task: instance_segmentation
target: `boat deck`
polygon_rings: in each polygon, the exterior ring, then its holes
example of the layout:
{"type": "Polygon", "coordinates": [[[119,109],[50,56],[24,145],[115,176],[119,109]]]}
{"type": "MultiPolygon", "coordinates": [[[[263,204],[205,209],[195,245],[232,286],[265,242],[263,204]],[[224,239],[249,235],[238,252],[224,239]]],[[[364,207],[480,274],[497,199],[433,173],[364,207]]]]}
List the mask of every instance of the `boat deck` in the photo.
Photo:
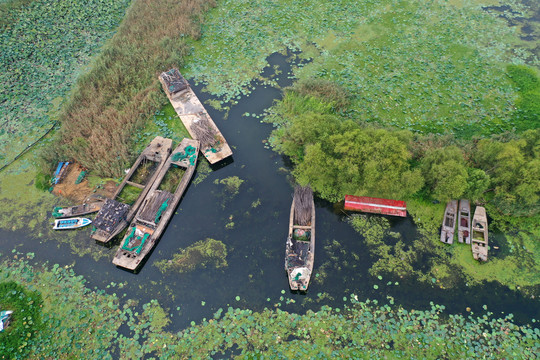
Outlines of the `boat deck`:
{"type": "Polygon", "coordinates": [[[152,224],[155,226],[156,221],[155,220],[161,207],[165,202],[170,203],[173,198],[174,198],[174,194],[170,193],[171,192],[156,190],[158,191],[153,192],[146,201],[136,219],[139,221],[142,221],[148,224],[152,224]]]}
{"type": "Polygon", "coordinates": [[[176,69],[171,69],[169,72],[160,74],[159,79],[168,98],[192,138],[201,141],[200,150],[210,163],[214,164],[232,155],[232,151],[229,146],[224,137],[198,98],[189,85],[176,69]],[[187,85],[184,89],[182,86],[180,91],[173,93],[169,92],[169,87],[164,79],[165,75],[170,73],[174,70],[187,85]],[[206,142],[198,137],[195,129],[198,123],[202,124],[203,122],[209,126],[208,130],[213,134],[212,139],[206,142]]]}

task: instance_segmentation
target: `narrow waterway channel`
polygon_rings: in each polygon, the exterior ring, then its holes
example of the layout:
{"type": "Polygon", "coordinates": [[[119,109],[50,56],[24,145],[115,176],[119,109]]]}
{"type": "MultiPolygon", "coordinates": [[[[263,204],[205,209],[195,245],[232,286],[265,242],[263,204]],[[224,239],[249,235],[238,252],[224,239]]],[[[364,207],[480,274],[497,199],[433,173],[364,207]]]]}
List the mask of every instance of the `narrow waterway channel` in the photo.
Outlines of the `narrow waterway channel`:
{"type": "MultiPolygon", "coordinates": [[[[287,161],[266,147],[264,143],[272,129],[271,125],[260,122],[257,118],[243,114],[262,114],[281,94],[280,89],[254,84],[255,90],[232,107],[226,120],[223,113],[207,107],[210,114],[233,149],[233,160],[224,166],[218,167],[201,183],[190,185],[166,231],[147,262],[137,275],[117,268],[111,262],[116,248],[109,249],[110,257],[95,261],[89,256],[79,257],[72,254],[68,246],[60,246],[54,241],[41,242],[23,231],[13,232],[0,231],[0,253],[8,255],[15,248],[22,253],[35,252],[34,262],[65,265],[74,264],[74,271],[88,280],[87,285],[145,302],[156,299],[172,313],[171,329],[177,330],[211,316],[220,307],[234,306],[260,310],[280,302],[281,308],[302,313],[309,309],[317,310],[324,304],[342,308],[344,298],[356,293],[359,300],[372,299],[387,302],[387,296],[395,297],[395,303],[408,308],[426,309],[430,302],[445,305],[449,313],[464,313],[467,306],[477,314],[483,313],[483,304],[497,316],[513,313],[517,322],[528,322],[533,318],[539,319],[539,310],[536,300],[526,298],[495,283],[444,290],[432,285],[392,278],[379,280],[367,272],[373,262],[366,249],[362,238],[344,221],[345,215],[326,202],[317,200],[317,234],[315,274],[325,280],[314,279],[307,294],[290,294],[283,266],[284,252],[292,190],[287,161]],[[228,267],[221,269],[199,269],[187,274],[161,273],[153,263],[163,259],[169,259],[179,250],[206,238],[213,238],[226,244],[228,251],[228,267]],[[244,181],[237,195],[232,197],[224,190],[224,186],[213,181],[236,175],[244,181]],[[128,283],[122,288],[106,287],[111,283],[128,283]],[[279,300],[281,296],[296,300],[289,304],[279,300]],[[235,224],[230,230],[225,227],[231,220],[235,224]],[[319,268],[326,263],[324,272],[319,268]]],[[[392,231],[399,232],[406,243],[415,240],[416,230],[411,218],[391,219],[392,231]]],[[[278,65],[281,73],[278,83],[282,87],[290,85],[292,80],[287,77],[292,67],[284,55],[274,54],[268,59],[271,66],[278,65]]],[[[99,247],[89,237],[89,228],[79,231],[78,236],[88,238],[88,247],[99,247]]],[[[199,86],[193,88],[203,102],[211,97],[199,86]]]]}

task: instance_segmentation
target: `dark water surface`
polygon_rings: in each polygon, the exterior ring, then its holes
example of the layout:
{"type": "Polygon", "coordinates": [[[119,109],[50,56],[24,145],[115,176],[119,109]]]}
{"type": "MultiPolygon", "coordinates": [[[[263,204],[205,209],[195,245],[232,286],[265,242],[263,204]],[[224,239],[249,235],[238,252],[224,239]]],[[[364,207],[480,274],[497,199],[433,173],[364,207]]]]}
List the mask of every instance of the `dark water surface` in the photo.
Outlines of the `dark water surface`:
{"type": "MultiPolygon", "coordinates": [[[[117,268],[111,262],[117,247],[109,249],[110,257],[95,261],[90,256],[80,257],[72,254],[67,246],[51,241],[41,243],[24,232],[0,232],[0,252],[6,254],[16,247],[18,251],[35,253],[35,262],[65,265],[74,263],[74,271],[88,279],[87,286],[99,288],[145,302],[156,299],[172,313],[171,329],[177,330],[187,326],[190,322],[210,318],[217,309],[230,305],[258,310],[275,305],[281,296],[294,299],[296,304],[282,304],[280,308],[302,313],[309,309],[317,310],[324,304],[343,307],[343,298],[355,293],[361,301],[369,298],[387,302],[386,295],[394,296],[396,303],[408,308],[426,309],[431,301],[445,305],[449,313],[464,313],[467,306],[477,314],[481,314],[484,303],[496,315],[513,313],[517,322],[528,322],[533,318],[539,319],[538,303],[495,283],[478,286],[443,290],[430,285],[399,279],[378,279],[369,275],[367,271],[373,262],[366,250],[363,240],[344,220],[345,215],[326,202],[317,200],[317,227],[315,272],[326,276],[322,282],[312,281],[307,294],[290,294],[283,264],[289,212],[292,198],[292,185],[285,169],[288,165],[281,156],[264,147],[264,142],[273,127],[253,117],[244,117],[243,113],[260,114],[282,95],[280,90],[255,84],[255,90],[232,107],[227,118],[221,113],[207,106],[210,114],[233,149],[233,161],[216,169],[200,184],[190,185],[166,231],[147,262],[137,275],[117,268]],[[170,258],[181,249],[208,237],[224,242],[228,250],[228,267],[221,269],[201,269],[185,274],[170,273],[163,275],[153,264],[157,261],[170,258]],[[244,180],[238,195],[232,198],[224,191],[224,185],[214,184],[214,180],[222,179],[230,176],[237,176],[244,180]],[[126,287],[105,289],[112,282],[118,283],[127,282],[126,287]],[[230,230],[225,227],[231,216],[235,226],[230,230]],[[335,242],[339,244],[330,251],[324,248],[335,242]],[[329,293],[321,301],[318,296],[323,293],[329,293]],[[251,206],[255,201],[261,201],[258,207],[251,206]],[[324,273],[319,269],[325,262],[324,273]]],[[[411,218],[399,219],[391,218],[392,230],[401,233],[405,243],[413,242],[417,233],[411,218]]],[[[291,80],[287,78],[291,65],[284,56],[276,54],[269,58],[270,65],[279,65],[282,72],[279,86],[291,85],[291,80]]],[[[194,89],[203,102],[211,97],[196,85],[194,89]]],[[[88,246],[96,246],[89,237],[89,229],[80,230],[79,237],[88,238],[88,246]]]]}

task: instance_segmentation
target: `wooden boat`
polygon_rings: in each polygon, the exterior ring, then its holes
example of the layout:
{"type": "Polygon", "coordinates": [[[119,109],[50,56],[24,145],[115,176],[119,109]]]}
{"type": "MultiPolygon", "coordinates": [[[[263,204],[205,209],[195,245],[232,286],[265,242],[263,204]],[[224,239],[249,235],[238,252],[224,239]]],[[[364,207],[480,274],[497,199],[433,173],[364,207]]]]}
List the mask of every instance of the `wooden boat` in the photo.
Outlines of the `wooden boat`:
{"type": "Polygon", "coordinates": [[[457,200],[452,200],[447,203],[443,220],[441,231],[441,235],[440,240],[445,243],[449,244],[453,244],[454,233],[455,231],[458,202],[457,200]]]}
{"type": "Polygon", "coordinates": [[[55,230],[63,230],[74,229],[86,226],[92,223],[93,222],[89,219],[76,217],[78,218],[63,219],[59,219],[55,220],[53,228],[55,230]]]}
{"type": "Polygon", "coordinates": [[[159,75],[159,79],[168,98],[192,138],[200,141],[200,148],[202,153],[212,165],[232,155],[232,152],[227,142],[188,83],[178,70],[174,68],[159,75]]]}
{"type": "Polygon", "coordinates": [[[135,271],[157,242],[165,229],[189,183],[195,170],[199,149],[199,141],[184,138],[166,162],[136,215],[120,245],[113,260],[113,264],[130,270],[135,271]],[[169,189],[174,188],[174,193],[166,190],[164,183],[169,183],[169,189]],[[179,174],[174,175],[174,171],[184,171],[179,174]],[[171,181],[164,181],[168,174],[171,181]]]}
{"type": "Polygon", "coordinates": [[[53,216],[57,218],[66,218],[76,216],[84,215],[99,211],[103,205],[105,201],[95,201],[97,202],[85,203],[79,205],[68,207],[55,207],[53,212],[53,216]]]}
{"type": "Polygon", "coordinates": [[[458,221],[458,241],[461,243],[465,242],[466,244],[470,244],[471,240],[470,239],[470,205],[469,201],[465,199],[461,199],[459,202],[458,221]]]}
{"type": "Polygon", "coordinates": [[[285,263],[285,271],[287,272],[290,288],[292,290],[307,291],[313,269],[315,248],[315,207],[313,197],[313,192],[309,186],[304,187],[296,186],[290,212],[290,218],[288,235],[286,244],[285,263]]]}
{"type": "Polygon", "coordinates": [[[112,199],[107,199],[99,211],[94,221],[95,230],[90,237],[96,240],[104,243],[108,242],[121,232],[131,221],[139,208],[170,154],[172,146],[172,140],[157,135],[152,141],[148,147],[143,151],[129,171],[122,182],[118,187],[112,199]],[[133,204],[126,204],[127,200],[123,198],[122,192],[128,185],[135,189],[139,189],[139,193],[134,195],[133,204]]]}
{"type": "Polygon", "coordinates": [[[471,243],[472,247],[472,253],[475,260],[487,261],[488,253],[488,226],[486,212],[484,207],[478,206],[475,210],[472,223],[472,239],[471,243]]]}

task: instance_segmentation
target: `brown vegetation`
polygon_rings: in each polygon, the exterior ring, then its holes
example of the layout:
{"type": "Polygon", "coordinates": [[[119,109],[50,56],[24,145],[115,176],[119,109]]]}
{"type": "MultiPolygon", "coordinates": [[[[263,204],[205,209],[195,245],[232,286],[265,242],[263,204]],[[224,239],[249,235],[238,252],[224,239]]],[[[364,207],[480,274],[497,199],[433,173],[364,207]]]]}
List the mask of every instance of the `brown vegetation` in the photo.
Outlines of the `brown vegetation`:
{"type": "Polygon", "coordinates": [[[81,167],[77,165],[70,165],[67,173],[60,183],[54,186],[53,194],[62,196],[69,199],[75,204],[81,204],[90,200],[88,198],[111,198],[116,189],[116,183],[113,181],[109,181],[102,187],[98,189],[95,189],[90,186],[88,180],[84,179],[81,183],[77,184],[75,183],[81,171],[81,167]]]}
{"type": "Polygon", "coordinates": [[[106,176],[119,176],[132,157],[133,135],[143,127],[145,122],[156,108],[160,107],[160,88],[157,75],[168,68],[181,66],[188,49],[185,37],[198,38],[200,35],[200,24],[203,12],[215,4],[213,0],[137,0],[132,4],[117,32],[92,64],[90,70],[79,78],[68,102],[64,107],[60,118],[62,126],[53,152],[47,152],[44,156],[52,159],[59,156],[67,159],[76,160],[87,168],[106,176]]]}

